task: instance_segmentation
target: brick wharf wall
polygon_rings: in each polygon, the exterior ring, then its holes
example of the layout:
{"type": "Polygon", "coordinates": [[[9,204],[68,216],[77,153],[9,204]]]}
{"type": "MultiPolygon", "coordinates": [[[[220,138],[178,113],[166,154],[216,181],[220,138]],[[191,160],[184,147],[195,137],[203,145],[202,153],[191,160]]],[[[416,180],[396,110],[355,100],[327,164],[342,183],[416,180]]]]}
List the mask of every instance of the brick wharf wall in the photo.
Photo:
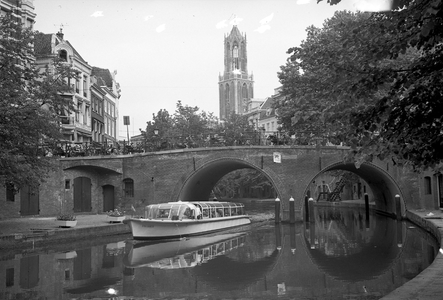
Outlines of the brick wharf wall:
{"type": "MultiPolygon", "coordinates": [[[[435,203],[421,203],[417,186],[417,176],[384,162],[363,165],[358,169],[351,163],[345,163],[344,159],[347,149],[342,147],[322,147],[300,146],[296,147],[280,146],[253,146],[249,147],[232,147],[188,149],[129,155],[70,158],[60,159],[60,169],[52,174],[48,180],[40,187],[40,216],[54,216],[60,213],[73,212],[74,202],[74,180],[78,177],[86,177],[91,179],[91,204],[90,213],[100,213],[104,212],[103,201],[103,185],[114,185],[115,205],[121,203],[126,211],[130,210],[133,205],[136,209],[136,214],[141,215],[144,207],[152,203],[183,200],[208,200],[212,188],[221,177],[235,169],[246,168],[254,168],[260,170],[266,174],[274,186],[282,202],[283,220],[288,218],[289,199],[292,195],[296,202],[296,207],[302,206],[310,182],[323,171],[333,169],[342,169],[355,172],[367,182],[372,190],[379,190],[375,194],[378,209],[390,212],[396,211],[393,198],[398,192],[407,203],[403,208],[419,208],[425,205],[431,206],[435,203]],[[128,178],[134,181],[134,197],[125,195],[123,180],[128,178]],[[276,151],[281,154],[281,163],[275,163],[273,155],[276,151]],[[70,183],[65,187],[67,179],[70,183]]],[[[1,218],[20,217],[20,198],[17,194],[15,202],[6,203],[4,187],[0,187],[1,218]]]]}

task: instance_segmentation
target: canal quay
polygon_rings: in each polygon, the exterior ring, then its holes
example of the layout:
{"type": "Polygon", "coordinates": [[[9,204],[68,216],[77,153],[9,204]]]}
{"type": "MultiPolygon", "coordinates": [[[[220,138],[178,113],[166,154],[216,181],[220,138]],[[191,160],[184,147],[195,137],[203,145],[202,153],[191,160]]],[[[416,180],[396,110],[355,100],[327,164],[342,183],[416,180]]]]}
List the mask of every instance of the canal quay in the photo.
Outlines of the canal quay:
{"type": "MultiPolygon", "coordinates": [[[[253,214],[251,227],[201,237],[208,240],[201,252],[209,251],[205,260],[193,263],[188,256],[192,249],[186,250],[186,241],[179,244],[187,254],[169,260],[161,259],[171,253],[183,254],[173,243],[167,244],[158,257],[146,257],[146,253],[155,253],[156,248],[142,243],[138,246],[132,242],[129,229],[125,224],[109,222],[106,214],[77,215],[78,225],[73,228],[57,228],[53,217],[22,218],[0,221],[0,264],[39,257],[40,268],[54,264],[50,269],[57,274],[57,266],[64,270],[65,280],[62,284],[66,293],[78,295],[95,295],[95,299],[110,299],[97,294],[93,289],[113,287],[122,294],[114,299],[148,299],[137,295],[143,294],[142,286],[146,284],[153,290],[162,290],[158,285],[170,285],[181,276],[183,281],[193,285],[200,293],[184,289],[182,299],[219,299],[210,295],[210,276],[214,276],[223,282],[225,289],[234,284],[231,278],[242,277],[235,280],[244,283],[252,293],[248,299],[291,299],[295,293],[300,293],[294,282],[310,281],[315,289],[328,291],[328,297],[321,296],[295,299],[338,299],[338,288],[350,275],[356,284],[349,284],[340,299],[442,299],[443,259],[439,248],[443,223],[443,214],[439,211],[420,210],[407,212],[408,223],[380,216],[376,217],[371,214],[371,230],[379,224],[380,218],[390,220],[391,224],[388,229],[395,234],[389,238],[379,237],[378,247],[373,245],[375,252],[387,253],[374,268],[371,263],[360,262],[366,269],[351,275],[340,274],[344,270],[332,270],[325,258],[316,248],[324,246],[329,247],[324,237],[338,236],[332,223],[350,228],[348,224],[353,224],[359,240],[367,242],[374,235],[378,235],[385,230],[375,228],[375,233],[367,234],[365,218],[364,201],[344,201],[336,203],[326,203],[316,206],[318,216],[313,224],[305,223],[290,224],[286,221],[276,225],[273,214],[267,213],[253,214]],[[102,252],[100,267],[108,266],[112,276],[106,281],[95,279],[88,285],[85,280],[84,250],[91,248],[92,260],[102,252]],[[408,244],[418,244],[404,236],[406,232],[415,232],[423,239],[422,243],[435,243],[436,247],[418,254],[416,249],[408,256],[406,266],[394,266],[399,252],[407,250],[408,244]],[[382,282],[401,282],[399,273],[408,272],[407,268],[417,270],[416,276],[384,296],[373,286],[383,286],[382,282]],[[421,264],[412,266],[410,260],[429,260],[430,265],[420,272],[421,264]],[[236,254],[241,247],[250,249],[247,261],[236,261],[245,255],[236,254]],[[315,272],[305,269],[311,260],[319,263],[321,267],[315,272]],[[300,269],[290,272],[286,269],[296,260],[300,269]],[[74,279],[84,285],[75,287],[64,286],[74,279]],[[323,280],[318,281],[314,273],[325,273],[323,280]],[[235,274],[224,269],[220,264],[237,270],[235,274]],[[249,274],[242,270],[252,267],[255,273],[249,274]],[[423,229],[420,234],[414,231],[415,226],[423,229]],[[359,295],[357,291],[360,285],[365,292],[359,295]],[[76,259],[60,256],[74,254],[76,259]],[[371,282],[371,277],[378,277],[380,281],[371,282]],[[222,245],[224,251],[214,254],[218,250],[222,245]],[[260,254],[253,248],[262,247],[260,254]],[[70,268],[74,268],[71,275],[67,275],[70,268]],[[187,266],[175,269],[181,263],[187,266]],[[76,275],[75,268],[83,270],[76,275]],[[248,238],[256,241],[249,245],[248,238]],[[260,274],[267,274],[260,280],[260,274]],[[113,258],[108,258],[112,251],[113,258]],[[54,258],[56,263],[50,263],[54,258]]],[[[26,284],[22,283],[23,274],[12,280],[16,285],[20,281],[21,293],[33,299],[32,288],[32,263],[27,262],[30,274],[26,284]]],[[[346,260],[346,256],[354,254],[362,250],[353,246],[346,250],[347,254],[342,257],[345,269],[352,268],[352,260],[346,260]]],[[[218,286],[220,295],[224,299],[235,299],[222,289],[218,286]]],[[[39,276],[39,284],[45,281],[48,274],[42,269],[39,276]]],[[[3,299],[14,299],[12,294],[2,293],[3,299]]],[[[170,286],[171,291],[168,300],[178,296],[170,286]]],[[[2,281],[11,284],[11,279],[6,275],[2,281]]],[[[92,267],[88,272],[97,273],[96,267],[92,267]]],[[[273,203],[269,201],[268,206],[272,212],[273,203]]],[[[54,278],[55,286],[59,282],[54,278]]],[[[11,264],[6,271],[11,269],[11,264]]]]}

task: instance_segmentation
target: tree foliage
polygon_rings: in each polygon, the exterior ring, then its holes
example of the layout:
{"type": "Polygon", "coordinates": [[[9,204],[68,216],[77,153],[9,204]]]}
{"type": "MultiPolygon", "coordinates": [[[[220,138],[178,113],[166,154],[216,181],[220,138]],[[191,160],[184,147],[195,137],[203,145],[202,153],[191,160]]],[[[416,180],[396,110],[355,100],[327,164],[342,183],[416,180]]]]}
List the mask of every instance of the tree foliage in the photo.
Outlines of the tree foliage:
{"type": "Polygon", "coordinates": [[[179,100],[176,105],[176,111],[172,116],[164,109],[160,110],[156,115],[153,114],[152,122],[148,120],[146,130],[141,130],[147,146],[151,150],[168,148],[188,148],[210,146],[232,146],[246,143],[246,140],[251,137],[251,132],[253,132],[253,126],[249,124],[247,117],[233,114],[224,122],[220,123],[213,113],[209,113],[202,111],[197,107],[192,107],[187,105],[183,105],[179,100]],[[153,134],[156,128],[158,131],[158,135],[153,134]]]}
{"type": "Polygon", "coordinates": [[[260,171],[253,169],[238,169],[227,174],[218,181],[214,187],[214,195],[218,198],[257,198],[271,198],[275,197],[275,191],[273,185],[265,175],[260,171]],[[259,193],[256,193],[258,189],[259,193]]]}
{"type": "Polygon", "coordinates": [[[68,76],[77,76],[70,69],[55,61],[54,67],[46,70],[38,70],[35,66],[33,49],[35,32],[29,28],[22,27],[20,21],[9,15],[0,18],[0,156],[0,175],[3,181],[13,185],[18,188],[24,185],[37,186],[52,167],[51,160],[45,156],[45,150],[58,141],[60,137],[58,114],[61,110],[72,110],[73,106],[59,94],[68,90],[64,78],[68,76]]]}
{"type": "MultiPolygon", "coordinates": [[[[396,162],[408,163],[417,169],[440,167],[443,156],[442,110],[443,106],[442,75],[443,60],[442,53],[442,0],[418,1],[405,1],[396,2],[398,8],[388,12],[366,13],[337,12],[331,19],[326,20],[322,28],[308,27],[306,40],[299,46],[288,49],[289,59],[278,75],[283,88],[284,98],[275,105],[279,109],[283,128],[291,132],[318,127],[322,134],[344,141],[352,147],[351,155],[359,163],[377,157],[383,159],[390,157],[396,162]]],[[[328,0],[331,5],[340,2],[328,0]]]]}

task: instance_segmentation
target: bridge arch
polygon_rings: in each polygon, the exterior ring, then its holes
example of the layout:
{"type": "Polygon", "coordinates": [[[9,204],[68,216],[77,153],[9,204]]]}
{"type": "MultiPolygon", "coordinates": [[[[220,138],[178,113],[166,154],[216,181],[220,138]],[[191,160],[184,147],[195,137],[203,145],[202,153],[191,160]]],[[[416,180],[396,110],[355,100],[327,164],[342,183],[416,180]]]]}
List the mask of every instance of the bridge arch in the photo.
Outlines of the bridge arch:
{"type": "Polygon", "coordinates": [[[188,175],[183,183],[178,183],[178,195],[176,195],[175,199],[184,201],[191,200],[208,200],[213,188],[222,177],[233,171],[241,169],[254,169],[263,173],[268,179],[274,187],[278,194],[279,178],[274,176],[265,170],[260,168],[253,163],[243,159],[228,157],[226,157],[209,160],[188,175]]]}
{"type": "MultiPolygon", "coordinates": [[[[329,165],[324,168],[311,179],[311,182],[320,175],[328,171],[339,170],[349,171],[357,175],[367,183],[372,192],[377,210],[395,214],[396,210],[395,195],[400,195],[401,203],[401,213],[404,218],[406,211],[406,204],[400,188],[397,183],[388,172],[373,163],[368,162],[362,163],[358,169],[353,162],[337,162],[329,165]]],[[[309,185],[305,190],[305,196],[309,189],[309,185]]]]}

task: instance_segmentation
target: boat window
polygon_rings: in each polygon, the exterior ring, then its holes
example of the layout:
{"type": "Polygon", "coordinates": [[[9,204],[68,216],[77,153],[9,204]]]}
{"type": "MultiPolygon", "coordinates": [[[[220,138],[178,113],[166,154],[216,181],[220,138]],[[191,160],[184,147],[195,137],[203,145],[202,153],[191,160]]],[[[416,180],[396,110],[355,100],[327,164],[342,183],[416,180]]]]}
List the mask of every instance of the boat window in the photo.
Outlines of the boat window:
{"type": "Polygon", "coordinates": [[[190,219],[194,216],[193,215],[191,208],[187,206],[183,206],[182,210],[181,208],[181,213],[180,217],[184,219],[190,219]]]}
{"type": "Polygon", "coordinates": [[[173,207],[172,205],[171,212],[171,219],[173,220],[177,220],[179,219],[181,206],[179,205],[174,205],[173,207]]]}
{"type": "Polygon", "coordinates": [[[231,216],[235,216],[236,214],[236,207],[230,207],[230,210],[231,216]]]}
{"type": "Polygon", "coordinates": [[[158,205],[151,205],[147,207],[145,211],[145,218],[152,219],[156,218],[158,213],[158,205]]]}
{"type": "Polygon", "coordinates": [[[203,218],[209,218],[209,209],[207,208],[203,208],[203,213],[202,211],[203,218]]]}
{"type": "Polygon", "coordinates": [[[223,217],[223,208],[216,208],[216,216],[219,217],[223,217]]]}
{"type": "Polygon", "coordinates": [[[216,214],[215,216],[215,207],[211,207],[211,218],[215,218],[216,214]]]}
{"type": "Polygon", "coordinates": [[[169,209],[164,208],[160,208],[158,211],[158,218],[165,219],[169,218],[170,210],[172,209],[168,208],[169,209]]]}
{"type": "Polygon", "coordinates": [[[226,217],[232,215],[230,213],[230,209],[228,208],[224,208],[224,216],[226,217]]]}

